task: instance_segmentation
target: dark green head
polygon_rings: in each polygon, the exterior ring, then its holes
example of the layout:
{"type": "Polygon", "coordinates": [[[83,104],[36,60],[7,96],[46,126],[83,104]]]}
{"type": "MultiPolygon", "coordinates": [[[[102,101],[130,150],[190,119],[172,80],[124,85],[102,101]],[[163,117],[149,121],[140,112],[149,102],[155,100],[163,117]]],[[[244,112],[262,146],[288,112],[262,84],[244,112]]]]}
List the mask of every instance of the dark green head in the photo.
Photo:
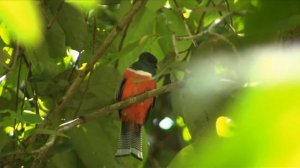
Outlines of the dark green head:
{"type": "Polygon", "coordinates": [[[131,68],[135,70],[139,70],[151,73],[153,77],[156,73],[156,68],[157,60],[155,56],[148,52],[143,52],[139,57],[138,61],[132,64],[133,65],[129,68],[131,68]]]}

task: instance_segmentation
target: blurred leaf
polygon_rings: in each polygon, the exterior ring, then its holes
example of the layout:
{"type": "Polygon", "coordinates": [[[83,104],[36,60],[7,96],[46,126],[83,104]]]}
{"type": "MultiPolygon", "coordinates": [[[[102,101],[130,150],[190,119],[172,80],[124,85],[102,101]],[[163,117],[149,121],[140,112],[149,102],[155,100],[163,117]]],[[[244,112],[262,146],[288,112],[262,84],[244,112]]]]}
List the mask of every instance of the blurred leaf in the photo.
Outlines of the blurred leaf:
{"type": "Polygon", "coordinates": [[[4,27],[4,25],[0,24],[0,36],[1,38],[0,43],[0,47],[2,48],[6,45],[10,44],[10,41],[9,34],[6,29],[7,29],[5,25],[4,27]]]}
{"type": "Polygon", "coordinates": [[[264,86],[248,90],[244,94],[242,104],[234,104],[230,110],[237,122],[237,130],[238,134],[225,141],[210,135],[204,140],[198,140],[192,146],[182,150],[171,163],[169,167],[179,167],[183,166],[192,167],[261,167],[271,166],[296,167],[300,166],[299,157],[300,149],[298,144],[300,139],[299,132],[300,125],[298,121],[300,117],[298,113],[299,105],[296,100],[299,100],[299,83],[295,84],[284,83],[286,84],[277,85],[272,87],[268,86],[264,86]]]}
{"type": "Polygon", "coordinates": [[[19,41],[23,44],[32,46],[37,44],[41,41],[42,33],[42,22],[40,16],[41,16],[38,10],[37,6],[37,2],[35,2],[31,0],[27,1],[0,1],[0,19],[2,22],[7,28],[7,30],[10,34],[10,38],[12,38],[19,41]]]}
{"type": "Polygon", "coordinates": [[[215,69],[216,64],[218,61],[221,65],[228,66],[230,71],[234,70],[236,66],[233,62],[229,62],[234,58],[220,58],[216,57],[215,59],[207,59],[203,58],[199,59],[194,59],[189,68],[194,76],[187,79],[186,87],[180,91],[179,98],[173,100],[177,103],[179,100],[181,107],[177,109],[182,111],[182,116],[185,122],[188,127],[193,138],[200,136],[204,136],[206,133],[215,131],[215,122],[218,116],[225,114],[226,104],[231,101],[235,100],[236,92],[242,85],[238,82],[236,82],[235,75],[226,73],[222,74],[216,74],[215,69]]]}

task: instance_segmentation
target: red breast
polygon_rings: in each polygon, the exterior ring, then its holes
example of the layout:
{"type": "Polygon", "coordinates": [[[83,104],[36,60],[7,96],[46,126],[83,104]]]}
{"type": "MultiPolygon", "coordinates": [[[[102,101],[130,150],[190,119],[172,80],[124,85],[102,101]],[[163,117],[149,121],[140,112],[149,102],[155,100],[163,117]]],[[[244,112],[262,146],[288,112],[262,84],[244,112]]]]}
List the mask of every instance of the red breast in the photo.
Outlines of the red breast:
{"type": "MultiPolygon", "coordinates": [[[[146,72],[140,71],[136,71],[131,69],[127,69],[124,74],[124,79],[125,77],[126,81],[124,84],[123,90],[121,98],[123,100],[128,98],[145,92],[156,88],[156,83],[152,79],[152,78],[151,74],[146,72]]],[[[143,101],[129,106],[122,110],[122,120],[125,121],[132,121],[138,124],[144,124],[149,109],[153,103],[153,98],[150,98],[143,101]]]]}

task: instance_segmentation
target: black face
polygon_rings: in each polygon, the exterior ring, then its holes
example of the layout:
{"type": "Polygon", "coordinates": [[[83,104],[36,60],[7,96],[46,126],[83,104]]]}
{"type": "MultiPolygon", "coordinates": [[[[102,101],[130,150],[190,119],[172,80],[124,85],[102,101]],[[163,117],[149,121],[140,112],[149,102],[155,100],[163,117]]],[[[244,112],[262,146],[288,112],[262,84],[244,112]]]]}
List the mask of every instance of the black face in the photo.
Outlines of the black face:
{"type": "Polygon", "coordinates": [[[151,73],[153,77],[156,73],[156,69],[157,59],[156,60],[155,56],[148,52],[144,52],[139,56],[139,60],[133,64],[132,64],[131,68],[136,70],[140,70],[151,73]]]}
{"type": "Polygon", "coordinates": [[[139,62],[140,60],[143,61],[144,61],[148,63],[152,64],[156,66],[157,62],[157,61],[156,57],[152,55],[152,54],[148,52],[145,52],[141,54],[139,58],[139,62]]]}

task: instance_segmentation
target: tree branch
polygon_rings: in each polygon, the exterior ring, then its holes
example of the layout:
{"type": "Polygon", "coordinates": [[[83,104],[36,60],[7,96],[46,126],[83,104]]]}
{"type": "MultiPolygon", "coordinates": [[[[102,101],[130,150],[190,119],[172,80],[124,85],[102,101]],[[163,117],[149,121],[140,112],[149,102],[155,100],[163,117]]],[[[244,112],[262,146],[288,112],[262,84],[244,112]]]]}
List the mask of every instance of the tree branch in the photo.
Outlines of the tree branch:
{"type": "Polygon", "coordinates": [[[119,21],[115,27],[106,38],[93,56],[90,60],[86,66],[78,75],[66,92],[62,99],[60,100],[52,111],[49,111],[49,113],[44,122],[42,125],[43,126],[47,125],[51,119],[54,115],[61,112],[65,106],[66,104],[70,99],[77,91],[82,82],[85,78],[87,74],[91,71],[98,59],[101,58],[112,43],[116,37],[121,31],[130,21],[137,12],[140,9],[145,5],[147,0],[137,0],[133,5],[127,14],[119,21]]]}
{"type": "MultiPolygon", "coordinates": [[[[184,81],[180,81],[178,82],[169,84],[157,89],[151,90],[142,94],[135,96],[108,106],[104,107],[89,114],[82,116],[70,121],[68,121],[62,124],[57,128],[57,132],[61,133],[69,130],[77,126],[77,125],[89,122],[99,118],[109,116],[113,111],[117,110],[122,109],[128,106],[142,101],[152,97],[172,91],[176,89],[181,88],[184,86],[184,81]]],[[[54,145],[57,138],[57,135],[51,135],[45,145],[38,149],[32,152],[32,153],[36,153],[38,154],[35,159],[34,164],[31,166],[33,167],[37,166],[44,157],[51,147],[54,145]]]]}

